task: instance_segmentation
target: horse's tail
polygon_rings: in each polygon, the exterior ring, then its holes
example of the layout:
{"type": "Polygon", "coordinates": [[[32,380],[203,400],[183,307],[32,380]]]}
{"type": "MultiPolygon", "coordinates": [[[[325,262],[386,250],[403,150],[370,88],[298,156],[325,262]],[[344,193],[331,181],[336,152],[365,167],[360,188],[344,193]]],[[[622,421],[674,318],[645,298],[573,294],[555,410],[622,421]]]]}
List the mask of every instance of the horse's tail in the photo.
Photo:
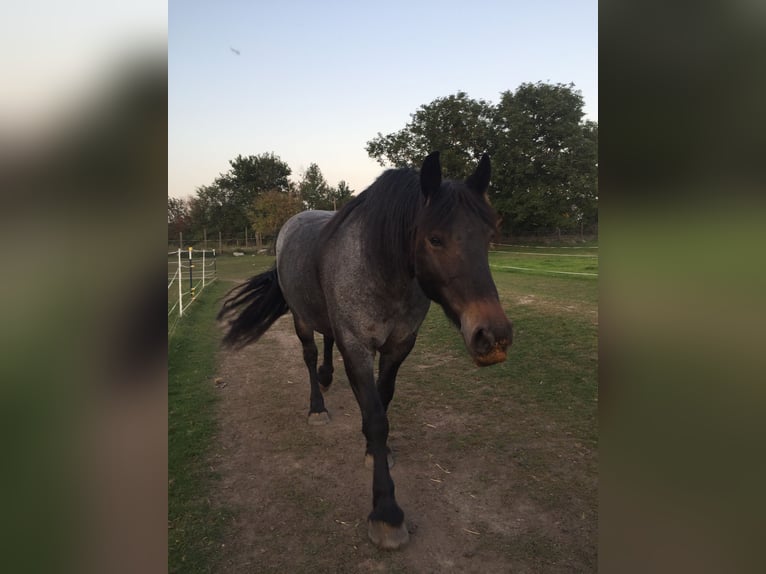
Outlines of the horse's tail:
{"type": "Polygon", "coordinates": [[[218,315],[219,320],[237,313],[236,317],[229,321],[229,328],[223,340],[223,345],[239,348],[256,341],[263,335],[278,318],[287,313],[289,309],[279,284],[277,270],[273,268],[252,278],[246,283],[231,290],[228,294],[218,315]]]}

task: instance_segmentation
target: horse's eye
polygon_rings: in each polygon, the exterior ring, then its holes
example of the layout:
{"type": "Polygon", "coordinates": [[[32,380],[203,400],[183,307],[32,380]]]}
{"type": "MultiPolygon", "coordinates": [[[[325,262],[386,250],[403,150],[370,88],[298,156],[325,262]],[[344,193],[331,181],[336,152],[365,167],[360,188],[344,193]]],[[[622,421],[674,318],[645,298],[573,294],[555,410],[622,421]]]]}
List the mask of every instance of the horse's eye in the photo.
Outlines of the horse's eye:
{"type": "Polygon", "coordinates": [[[431,236],[429,239],[430,244],[435,247],[441,247],[443,244],[442,239],[436,236],[431,236]]]}

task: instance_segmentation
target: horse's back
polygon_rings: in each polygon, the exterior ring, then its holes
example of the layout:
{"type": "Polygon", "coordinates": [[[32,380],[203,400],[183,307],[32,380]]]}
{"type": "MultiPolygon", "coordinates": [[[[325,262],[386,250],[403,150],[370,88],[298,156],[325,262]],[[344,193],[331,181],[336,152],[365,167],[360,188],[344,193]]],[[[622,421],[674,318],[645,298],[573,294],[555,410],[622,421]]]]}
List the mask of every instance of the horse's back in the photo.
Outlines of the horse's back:
{"type": "Polygon", "coordinates": [[[307,210],[299,213],[290,218],[282,227],[279,232],[276,244],[276,250],[277,262],[279,262],[281,254],[287,249],[299,248],[311,244],[315,244],[321,230],[324,226],[333,216],[335,212],[318,210],[307,210]]]}
{"type": "Polygon", "coordinates": [[[279,283],[286,301],[292,312],[316,331],[327,334],[330,328],[324,297],[318,281],[317,265],[318,261],[319,237],[322,229],[333,216],[334,212],[314,210],[299,213],[288,220],[279,232],[276,245],[276,261],[279,283]]]}

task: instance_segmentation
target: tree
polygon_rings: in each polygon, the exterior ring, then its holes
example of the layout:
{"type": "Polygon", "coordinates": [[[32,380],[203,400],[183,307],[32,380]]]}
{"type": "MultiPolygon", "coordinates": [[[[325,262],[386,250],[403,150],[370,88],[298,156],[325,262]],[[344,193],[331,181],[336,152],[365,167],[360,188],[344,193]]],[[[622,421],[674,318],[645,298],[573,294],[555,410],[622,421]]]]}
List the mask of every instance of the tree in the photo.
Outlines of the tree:
{"type": "Polygon", "coordinates": [[[330,195],[330,188],[323,176],[319,167],[316,163],[312,163],[309,167],[303,174],[301,179],[297,186],[298,193],[306,209],[330,210],[334,209],[330,195]]]}
{"type": "Polygon", "coordinates": [[[339,209],[353,197],[353,191],[348,186],[345,180],[341,180],[336,188],[330,188],[329,193],[329,198],[332,203],[332,209],[335,210],[339,209]]]}
{"type": "Polygon", "coordinates": [[[412,116],[412,121],[398,132],[384,136],[380,133],[367,144],[366,149],[370,157],[374,158],[382,165],[389,163],[396,167],[419,166],[427,155],[435,150],[441,150],[440,161],[444,177],[463,177],[473,171],[475,162],[486,152],[491,152],[492,134],[492,106],[482,100],[473,100],[460,90],[457,94],[435,100],[429,104],[421,106],[412,116]]]}
{"type": "Polygon", "coordinates": [[[464,177],[474,169],[476,160],[486,151],[491,155],[493,175],[489,193],[492,204],[502,217],[504,230],[518,234],[556,230],[573,230],[595,222],[597,217],[597,123],[582,121],[583,96],[572,85],[537,83],[520,85],[515,92],[505,91],[497,105],[471,99],[463,92],[421,106],[402,130],[385,136],[379,133],[367,145],[368,154],[383,165],[418,166],[430,151],[440,150],[445,177],[464,177]]]}
{"type": "Polygon", "coordinates": [[[577,138],[571,142],[573,148],[572,157],[572,166],[569,181],[569,198],[571,202],[572,221],[571,226],[578,229],[582,235],[585,227],[591,228],[597,224],[598,218],[598,125],[591,121],[586,121],[582,126],[582,137],[577,138]]]}
{"type": "Polygon", "coordinates": [[[583,96],[572,85],[538,83],[521,85],[515,92],[504,92],[494,114],[496,140],[492,194],[493,205],[506,217],[505,228],[519,234],[557,229],[571,230],[578,225],[578,206],[585,206],[590,198],[596,197],[596,148],[592,133],[595,123],[583,124],[582,119],[583,96]]]}
{"type": "Polygon", "coordinates": [[[288,178],[291,173],[290,167],[273,153],[264,153],[256,156],[245,156],[239,155],[229,162],[231,167],[227,174],[222,174],[216,179],[214,184],[222,193],[224,207],[222,224],[224,233],[230,235],[238,233],[248,225],[247,211],[258,196],[266,191],[274,189],[285,191],[289,190],[289,182],[288,178]]]}
{"type": "Polygon", "coordinates": [[[230,199],[231,195],[229,191],[215,184],[197,187],[196,196],[190,204],[190,214],[192,222],[192,230],[196,236],[202,236],[205,229],[218,231],[227,236],[244,228],[241,223],[238,207],[230,199]]]}
{"type": "Polygon", "coordinates": [[[301,199],[293,193],[286,193],[276,189],[262,193],[254,201],[248,212],[248,216],[252,229],[256,232],[259,245],[263,237],[275,237],[282,226],[288,219],[302,210],[303,206],[301,199]]]}
{"type": "Polygon", "coordinates": [[[173,238],[177,237],[179,233],[188,233],[191,224],[189,209],[189,203],[188,199],[168,197],[168,235],[173,238]]]}
{"type": "Polygon", "coordinates": [[[272,152],[255,156],[238,156],[229,162],[231,167],[227,173],[219,175],[211,185],[201,186],[196,191],[196,197],[191,208],[193,228],[200,233],[204,228],[219,231],[228,236],[239,234],[249,225],[248,212],[256,198],[261,194],[270,190],[289,191],[291,168],[272,152]]]}
{"type": "Polygon", "coordinates": [[[241,154],[229,162],[231,168],[227,173],[219,176],[216,180],[216,184],[222,188],[230,190],[236,194],[256,194],[271,190],[277,190],[285,192],[289,190],[289,178],[291,171],[289,166],[273,153],[264,153],[260,155],[243,157],[241,154]]]}

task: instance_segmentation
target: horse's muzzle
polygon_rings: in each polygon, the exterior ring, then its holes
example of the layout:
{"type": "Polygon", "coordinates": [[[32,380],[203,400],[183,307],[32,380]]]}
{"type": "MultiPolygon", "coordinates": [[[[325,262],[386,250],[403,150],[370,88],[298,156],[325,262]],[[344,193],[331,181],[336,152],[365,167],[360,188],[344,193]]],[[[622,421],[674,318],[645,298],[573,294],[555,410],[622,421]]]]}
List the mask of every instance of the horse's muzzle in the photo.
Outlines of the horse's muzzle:
{"type": "Polygon", "coordinates": [[[498,302],[487,302],[472,305],[461,318],[461,331],[468,349],[475,363],[479,366],[487,366],[505,361],[507,354],[507,349],[512,343],[512,325],[505,315],[498,302]]]}

